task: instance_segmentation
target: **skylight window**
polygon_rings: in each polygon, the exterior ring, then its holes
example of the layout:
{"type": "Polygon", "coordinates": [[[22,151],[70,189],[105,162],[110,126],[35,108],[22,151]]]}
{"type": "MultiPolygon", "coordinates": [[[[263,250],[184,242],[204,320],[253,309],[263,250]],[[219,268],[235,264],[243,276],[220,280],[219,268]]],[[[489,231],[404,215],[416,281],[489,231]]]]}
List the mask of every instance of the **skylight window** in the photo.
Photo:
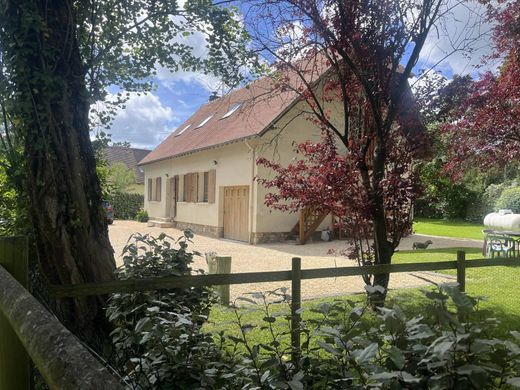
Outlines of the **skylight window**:
{"type": "Polygon", "coordinates": [[[236,111],[241,107],[242,103],[238,103],[231,107],[231,109],[220,119],[224,119],[229,117],[236,111]]]}
{"type": "Polygon", "coordinates": [[[200,128],[206,124],[214,115],[215,114],[213,114],[209,116],[205,119],[196,127],[197,129],[200,128]]]}
{"type": "Polygon", "coordinates": [[[190,128],[192,124],[188,124],[188,125],[181,130],[181,131],[176,134],[176,136],[180,136],[183,133],[189,128],[190,128]]]}

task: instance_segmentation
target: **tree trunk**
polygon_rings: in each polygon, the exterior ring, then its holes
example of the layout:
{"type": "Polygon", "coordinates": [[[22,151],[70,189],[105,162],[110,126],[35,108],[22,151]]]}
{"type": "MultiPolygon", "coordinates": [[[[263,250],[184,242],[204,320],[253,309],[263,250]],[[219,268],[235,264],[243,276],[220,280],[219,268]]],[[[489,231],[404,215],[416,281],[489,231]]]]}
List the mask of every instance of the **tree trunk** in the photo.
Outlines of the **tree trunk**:
{"type": "MultiPolygon", "coordinates": [[[[7,64],[14,87],[20,133],[24,139],[27,162],[28,189],[30,201],[30,210],[42,274],[48,283],[59,284],[70,284],[109,280],[113,278],[115,262],[102,207],[102,196],[96,172],[95,160],[89,136],[89,100],[85,84],[83,64],[76,38],[73,2],[54,0],[6,2],[2,23],[5,28],[5,34],[11,34],[14,46],[8,50],[10,58],[7,64]]],[[[95,347],[100,347],[107,336],[108,325],[102,309],[105,304],[105,297],[92,297],[82,299],[57,301],[55,305],[56,314],[68,328],[95,347]]]]}
{"type": "MultiPolygon", "coordinates": [[[[374,206],[372,214],[374,235],[375,257],[375,264],[380,265],[391,264],[394,249],[388,240],[387,236],[386,219],[384,205],[384,199],[382,193],[381,182],[384,177],[385,169],[385,162],[386,156],[384,148],[380,145],[375,148],[374,155],[374,160],[372,178],[372,201],[374,206]]],[[[373,286],[381,286],[385,291],[377,291],[368,295],[369,301],[372,307],[379,307],[384,306],[388,289],[390,274],[378,274],[374,275],[373,286]]]]}

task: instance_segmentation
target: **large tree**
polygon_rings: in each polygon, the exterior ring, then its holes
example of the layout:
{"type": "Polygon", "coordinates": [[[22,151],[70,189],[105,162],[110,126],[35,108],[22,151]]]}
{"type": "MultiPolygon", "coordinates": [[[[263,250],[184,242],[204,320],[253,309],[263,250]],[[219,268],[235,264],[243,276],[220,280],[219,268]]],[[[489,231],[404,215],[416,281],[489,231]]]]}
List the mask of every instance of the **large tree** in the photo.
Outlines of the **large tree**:
{"type": "MultiPolygon", "coordinates": [[[[267,204],[283,210],[296,211],[306,208],[333,213],[341,218],[341,228],[346,229],[353,241],[351,254],[362,264],[389,264],[403,234],[411,229],[410,205],[417,193],[412,166],[418,150],[425,144],[410,92],[408,82],[430,31],[442,17],[449,17],[450,2],[442,0],[388,0],[346,1],[275,0],[253,2],[249,15],[256,21],[254,40],[258,48],[268,57],[273,59],[281,72],[273,74],[279,87],[297,93],[308,106],[303,113],[322,131],[322,142],[315,144],[306,142],[296,148],[305,158],[285,167],[264,159],[262,163],[275,170],[277,174],[273,180],[263,180],[265,186],[275,189],[267,198],[267,204]],[[338,111],[342,121],[333,121],[331,105],[338,111]],[[319,79],[313,77],[317,72],[321,75],[319,79]]],[[[367,284],[382,286],[384,289],[374,289],[373,299],[378,302],[385,298],[390,275],[365,276],[367,284]]]]}
{"type": "Polygon", "coordinates": [[[488,169],[492,167],[502,167],[513,161],[517,160],[520,155],[520,1],[512,1],[503,6],[491,3],[489,13],[490,19],[496,22],[494,34],[495,51],[491,57],[484,60],[489,65],[497,62],[501,64],[497,72],[488,71],[481,75],[480,79],[472,85],[468,98],[464,100],[457,112],[458,114],[450,124],[445,126],[446,133],[450,146],[450,159],[446,166],[454,177],[460,177],[466,167],[478,166],[483,169],[488,169]]]}
{"type": "MultiPolygon", "coordinates": [[[[2,64],[2,106],[8,118],[3,130],[22,140],[24,153],[26,186],[41,271],[45,282],[52,284],[72,284],[108,280],[112,278],[115,264],[101,205],[101,194],[89,132],[89,111],[92,103],[106,98],[108,86],[118,91],[116,103],[122,102],[130,91],[148,91],[153,86],[154,74],[159,66],[175,71],[179,69],[206,70],[222,76],[229,82],[236,81],[236,67],[247,59],[243,52],[245,36],[234,10],[207,1],[189,0],[185,2],[145,0],[131,1],[107,0],[89,1],[22,0],[18,1],[0,0],[0,44],[2,64]],[[204,57],[195,56],[188,40],[192,34],[202,34],[207,38],[204,57]]],[[[104,314],[101,309],[105,303],[103,297],[56,301],[55,309],[61,320],[79,335],[96,345],[98,336],[103,338],[104,314]]],[[[101,116],[107,120],[108,109],[101,116]]]]}

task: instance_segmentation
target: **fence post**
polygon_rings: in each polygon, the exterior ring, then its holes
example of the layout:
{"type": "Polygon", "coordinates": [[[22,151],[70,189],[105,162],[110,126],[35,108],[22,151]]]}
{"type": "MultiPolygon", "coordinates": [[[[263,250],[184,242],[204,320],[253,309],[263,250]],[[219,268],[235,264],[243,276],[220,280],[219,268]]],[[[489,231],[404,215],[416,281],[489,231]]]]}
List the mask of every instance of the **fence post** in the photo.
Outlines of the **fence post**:
{"type": "MultiPolygon", "coordinates": [[[[216,267],[217,265],[216,274],[231,274],[231,268],[232,256],[216,256],[216,267]]],[[[218,286],[217,290],[222,302],[225,306],[229,306],[230,298],[230,285],[222,285],[218,286]]]]}
{"type": "Polygon", "coordinates": [[[292,358],[292,362],[295,367],[299,367],[300,351],[301,342],[300,344],[300,322],[301,294],[301,258],[295,257],[292,260],[292,289],[291,293],[292,297],[291,308],[291,336],[292,358]]]}
{"type": "MultiPolygon", "coordinates": [[[[232,256],[216,256],[212,253],[208,253],[206,256],[208,267],[209,274],[231,274],[231,268],[232,256]]],[[[220,298],[223,305],[229,306],[230,298],[230,285],[221,285],[214,287],[217,294],[220,298]]]]}
{"type": "Polygon", "coordinates": [[[464,292],[465,290],[465,281],[466,277],[465,258],[466,256],[465,251],[457,251],[457,282],[459,285],[461,291],[464,292]]]}
{"type": "MultiPolygon", "coordinates": [[[[16,389],[23,390],[28,390],[31,386],[31,376],[30,359],[25,349],[4,314],[0,310],[0,390],[16,389]]],[[[23,237],[11,237],[7,238],[0,238],[0,265],[4,267],[21,285],[27,288],[28,284],[28,245],[27,238],[23,237]]]]}

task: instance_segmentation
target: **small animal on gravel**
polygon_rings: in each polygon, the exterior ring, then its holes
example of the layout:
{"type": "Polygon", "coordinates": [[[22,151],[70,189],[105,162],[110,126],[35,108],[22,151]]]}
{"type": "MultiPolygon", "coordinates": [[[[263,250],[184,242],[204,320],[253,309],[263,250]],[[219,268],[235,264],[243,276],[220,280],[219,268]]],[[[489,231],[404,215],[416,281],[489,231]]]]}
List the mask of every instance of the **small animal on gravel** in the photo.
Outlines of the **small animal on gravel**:
{"type": "Polygon", "coordinates": [[[429,245],[433,244],[434,243],[430,240],[425,241],[427,242],[414,242],[413,244],[413,248],[414,250],[419,249],[427,249],[429,245]]]}

